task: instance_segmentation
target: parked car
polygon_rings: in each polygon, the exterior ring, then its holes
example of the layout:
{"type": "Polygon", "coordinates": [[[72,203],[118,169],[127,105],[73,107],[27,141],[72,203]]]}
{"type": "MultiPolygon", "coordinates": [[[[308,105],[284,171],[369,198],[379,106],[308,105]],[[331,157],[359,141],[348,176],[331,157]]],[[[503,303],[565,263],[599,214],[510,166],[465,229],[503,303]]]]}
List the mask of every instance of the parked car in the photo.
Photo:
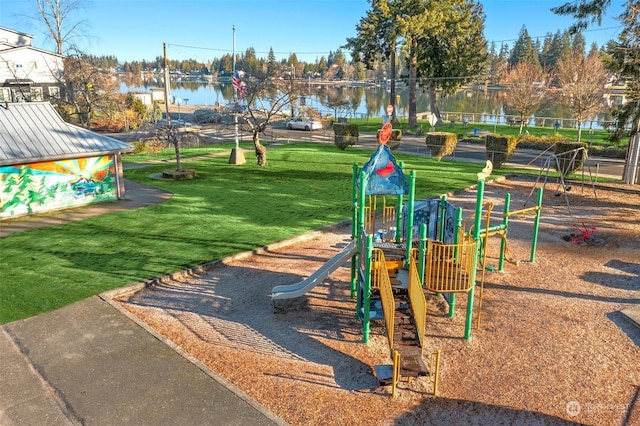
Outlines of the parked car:
{"type": "Polygon", "coordinates": [[[322,129],[322,125],[321,121],[308,119],[297,118],[295,119],[289,120],[286,124],[287,129],[292,130],[302,130],[309,131],[322,129]]]}

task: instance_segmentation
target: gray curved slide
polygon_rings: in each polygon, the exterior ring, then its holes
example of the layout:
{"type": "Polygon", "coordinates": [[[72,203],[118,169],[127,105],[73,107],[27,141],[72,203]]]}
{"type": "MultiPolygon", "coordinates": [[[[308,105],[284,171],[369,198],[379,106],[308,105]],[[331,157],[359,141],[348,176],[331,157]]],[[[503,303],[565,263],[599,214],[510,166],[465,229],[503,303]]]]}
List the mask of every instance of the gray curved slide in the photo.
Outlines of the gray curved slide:
{"type": "Polygon", "coordinates": [[[302,296],[316,286],[321,283],[333,272],[338,268],[347,260],[357,253],[357,240],[354,239],[344,248],[309,277],[303,281],[293,284],[275,286],[272,290],[272,300],[287,299],[296,298],[302,296]]]}

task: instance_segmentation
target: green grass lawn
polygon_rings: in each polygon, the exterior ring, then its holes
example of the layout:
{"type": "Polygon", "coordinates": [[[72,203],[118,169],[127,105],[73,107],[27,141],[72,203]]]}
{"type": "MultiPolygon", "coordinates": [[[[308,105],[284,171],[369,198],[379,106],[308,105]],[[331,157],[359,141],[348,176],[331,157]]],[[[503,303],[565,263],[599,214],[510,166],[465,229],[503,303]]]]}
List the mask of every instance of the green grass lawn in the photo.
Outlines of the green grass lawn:
{"type": "MultiPolygon", "coordinates": [[[[148,178],[151,173],[160,173],[167,165],[163,164],[125,171],[125,178],[173,192],[174,196],[165,203],[10,235],[0,240],[2,279],[0,283],[0,323],[6,323],[53,310],[107,290],[190,267],[236,253],[252,249],[350,218],[351,177],[354,162],[362,166],[373,151],[357,149],[340,150],[329,144],[293,144],[268,150],[268,167],[257,167],[251,153],[247,153],[247,165],[228,165],[228,156],[184,161],[185,166],[197,170],[197,178],[187,181],[159,181],[148,178]]],[[[425,198],[476,184],[476,174],[483,165],[444,161],[438,162],[424,157],[397,155],[407,171],[416,170],[417,198],[425,198]]]]}

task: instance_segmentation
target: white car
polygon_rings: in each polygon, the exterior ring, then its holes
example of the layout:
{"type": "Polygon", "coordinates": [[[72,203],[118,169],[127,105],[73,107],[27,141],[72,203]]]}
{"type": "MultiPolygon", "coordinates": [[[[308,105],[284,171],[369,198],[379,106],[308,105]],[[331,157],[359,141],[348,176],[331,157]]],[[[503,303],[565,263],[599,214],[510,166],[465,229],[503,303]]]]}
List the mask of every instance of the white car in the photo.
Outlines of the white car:
{"type": "Polygon", "coordinates": [[[321,121],[308,119],[296,118],[297,119],[289,120],[286,124],[287,129],[292,130],[302,130],[309,131],[322,129],[322,125],[321,121]]]}

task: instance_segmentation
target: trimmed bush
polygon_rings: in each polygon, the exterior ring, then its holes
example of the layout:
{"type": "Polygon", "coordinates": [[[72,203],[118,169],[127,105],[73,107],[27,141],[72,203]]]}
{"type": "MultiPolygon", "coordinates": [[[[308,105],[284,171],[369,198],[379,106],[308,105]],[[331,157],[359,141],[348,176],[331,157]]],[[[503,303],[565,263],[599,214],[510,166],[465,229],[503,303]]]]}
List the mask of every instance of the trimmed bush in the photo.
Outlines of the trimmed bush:
{"type": "Polygon", "coordinates": [[[587,156],[587,144],[583,142],[565,141],[563,142],[556,142],[554,149],[554,153],[558,159],[558,163],[554,165],[557,171],[564,175],[567,175],[575,172],[581,169],[587,156]],[[578,150],[583,147],[585,149],[578,150]]]}
{"type": "Polygon", "coordinates": [[[486,148],[486,158],[492,161],[494,168],[498,169],[499,168],[510,159],[514,152],[518,143],[518,139],[513,136],[502,136],[494,134],[490,134],[486,136],[485,146],[486,148]]]}
{"type": "Polygon", "coordinates": [[[626,157],[627,147],[619,147],[609,146],[605,147],[592,145],[589,149],[590,154],[599,156],[607,158],[625,159],[626,157]]]}
{"type": "Polygon", "coordinates": [[[442,132],[431,132],[426,135],[426,144],[430,151],[433,158],[439,161],[443,157],[452,154],[455,150],[457,143],[457,137],[454,133],[442,132]]]}
{"type": "Polygon", "coordinates": [[[357,125],[352,123],[334,123],[333,127],[334,131],[334,143],[340,150],[345,150],[347,146],[356,144],[358,140],[359,134],[359,129],[357,125]]]}

